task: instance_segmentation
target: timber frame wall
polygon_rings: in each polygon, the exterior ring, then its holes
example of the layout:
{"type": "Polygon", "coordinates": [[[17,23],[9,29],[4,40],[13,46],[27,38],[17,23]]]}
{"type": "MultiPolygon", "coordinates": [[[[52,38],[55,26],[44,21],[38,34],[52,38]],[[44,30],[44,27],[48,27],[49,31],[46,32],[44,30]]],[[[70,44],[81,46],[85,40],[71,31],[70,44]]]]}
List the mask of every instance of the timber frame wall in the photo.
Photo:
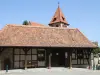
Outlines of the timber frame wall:
{"type": "MultiPolygon", "coordinates": [[[[57,50],[57,48],[52,48],[40,47],[42,48],[37,47],[1,47],[0,50],[0,55],[1,57],[1,52],[2,54],[5,49],[6,48],[12,48],[13,50],[13,67],[14,69],[14,64],[15,60],[14,56],[18,54],[16,54],[14,53],[16,49],[22,49],[24,52],[24,54],[19,54],[19,58],[20,60],[21,56],[20,58],[21,55],[25,55],[25,60],[21,60],[18,61],[19,63],[20,64],[21,61],[24,61],[24,66],[22,67],[19,65],[19,67],[17,68],[24,68],[31,67],[31,68],[34,67],[48,67],[48,68],[52,67],[51,64],[52,63],[51,58],[51,50],[53,49],[57,50]],[[29,55],[31,56],[31,60],[29,61],[33,62],[31,61],[36,61],[37,65],[34,66],[28,66],[26,56],[29,55]],[[43,66],[38,66],[38,61],[40,60],[41,61],[45,61],[45,65],[43,66]],[[37,54],[32,54],[32,49],[36,49],[37,50],[37,54]],[[37,56],[37,60],[32,60],[32,55],[36,55],[37,56]],[[40,50],[40,53],[38,50],[40,49],[44,49],[44,51],[42,54],[40,50]],[[31,50],[31,54],[28,54],[28,51],[31,50]],[[40,58],[38,57],[41,56],[40,58]],[[43,53],[44,55],[42,55],[43,53]],[[43,56],[43,58],[41,57],[43,56]]],[[[74,65],[89,65],[90,67],[90,60],[91,50],[92,52],[93,48],[61,48],[59,49],[63,50],[68,53],[68,55],[67,64],[65,61],[65,67],[67,67],[71,68],[73,64],[74,65]],[[76,63],[73,63],[73,61],[76,61],[76,63]]],[[[66,56],[65,59],[66,61],[66,56]]],[[[30,64],[32,65],[32,63],[30,64]]]]}

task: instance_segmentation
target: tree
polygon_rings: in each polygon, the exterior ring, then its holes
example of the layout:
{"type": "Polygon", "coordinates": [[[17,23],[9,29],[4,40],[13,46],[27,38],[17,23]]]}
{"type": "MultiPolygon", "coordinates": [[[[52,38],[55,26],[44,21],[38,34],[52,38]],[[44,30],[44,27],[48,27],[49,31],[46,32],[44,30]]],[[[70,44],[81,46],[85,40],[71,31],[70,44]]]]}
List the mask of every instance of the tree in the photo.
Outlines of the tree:
{"type": "Polygon", "coordinates": [[[99,48],[93,49],[93,53],[95,54],[100,53],[100,47],[97,47],[99,48]]]}
{"type": "Polygon", "coordinates": [[[23,23],[23,25],[29,25],[29,23],[26,19],[23,23]]]}
{"type": "Polygon", "coordinates": [[[95,54],[100,53],[100,47],[98,46],[98,42],[94,41],[96,42],[91,42],[97,46],[98,47],[92,50],[94,51],[91,51],[95,54]]]}

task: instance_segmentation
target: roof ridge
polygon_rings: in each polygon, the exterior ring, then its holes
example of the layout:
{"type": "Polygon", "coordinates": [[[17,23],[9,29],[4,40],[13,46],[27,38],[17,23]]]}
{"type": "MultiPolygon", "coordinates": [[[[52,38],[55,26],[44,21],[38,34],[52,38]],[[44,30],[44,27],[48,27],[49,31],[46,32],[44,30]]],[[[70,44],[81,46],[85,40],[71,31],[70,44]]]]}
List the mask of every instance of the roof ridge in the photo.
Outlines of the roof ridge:
{"type": "Polygon", "coordinates": [[[43,26],[45,25],[37,22],[29,21],[29,24],[32,25],[33,23],[36,24],[43,26]]]}
{"type": "MultiPolygon", "coordinates": [[[[54,27],[42,26],[33,26],[29,25],[25,26],[27,25],[23,25],[19,24],[21,25],[13,24],[9,24],[5,25],[8,27],[9,26],[14,26],[21,27],[25,27],[38,28],[43,28],[56,29],[71,29],[69,30],[74,29],[78,29],[76,28],[70,28],[58,27],[54,27]]],[[[5,28],[5,27],[4,26],[4,28],[5,28]]]]}

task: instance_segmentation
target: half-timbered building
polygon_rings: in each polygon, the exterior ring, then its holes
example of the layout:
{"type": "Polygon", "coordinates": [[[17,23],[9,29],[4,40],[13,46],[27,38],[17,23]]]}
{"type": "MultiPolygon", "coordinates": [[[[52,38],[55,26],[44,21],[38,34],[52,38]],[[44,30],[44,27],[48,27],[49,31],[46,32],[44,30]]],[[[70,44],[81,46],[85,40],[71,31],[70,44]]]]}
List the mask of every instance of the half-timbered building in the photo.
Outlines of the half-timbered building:
{"type": "Polygon", "coordinates": [[[31,68],[48,67],[48,68],[55,67],[70,67],[68,68],[75,67],[83,67],[90,66],[90,62],[91,56],[90,58],[91,52],[92,50],[98,46],[95,45],[90,41],[81,33],[79,29],[75,28],[69,28],[69,25],[66,19],[59,6],[58,7],[52,19],[49,24],[49,26],[47,26],[40,24],[32,22],[29,22],[29,25],[19,25],[9,24],[5,26],[1,31],[0,29],[0,68],[5,70],[7,65],[9,69],[26,68],[31,68]]]}

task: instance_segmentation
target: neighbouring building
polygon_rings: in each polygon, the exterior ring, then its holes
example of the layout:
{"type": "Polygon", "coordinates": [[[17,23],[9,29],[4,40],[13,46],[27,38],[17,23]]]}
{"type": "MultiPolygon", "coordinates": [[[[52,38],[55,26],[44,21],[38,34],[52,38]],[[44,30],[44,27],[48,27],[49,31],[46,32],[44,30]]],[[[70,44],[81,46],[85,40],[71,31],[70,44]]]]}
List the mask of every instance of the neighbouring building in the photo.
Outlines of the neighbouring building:
{"type": "Polygon", "coordinates": [[[11,24],[7,25],[1,30],[0,31],[0,68],[3,69],[1,70],[6,69],[7,64],[9,69],[26,68],[30,68],[37,67],[35,68],[44,67],[49,67],[47,68],[54,67],[70,67],[68,68],[75,67],[83,67],[90,66],[90,60],[91,52],[94,48],[98,47],[90,41],[81,33],[79,29],[75,28],[70,28],[68,27],[69,25],[66,19],[59,6],[58,7],[52,19],[49,24],[49,26],[44,26],[44,25],[32,22],[29,22],[29,25],[17,25],[11,24]]]}

